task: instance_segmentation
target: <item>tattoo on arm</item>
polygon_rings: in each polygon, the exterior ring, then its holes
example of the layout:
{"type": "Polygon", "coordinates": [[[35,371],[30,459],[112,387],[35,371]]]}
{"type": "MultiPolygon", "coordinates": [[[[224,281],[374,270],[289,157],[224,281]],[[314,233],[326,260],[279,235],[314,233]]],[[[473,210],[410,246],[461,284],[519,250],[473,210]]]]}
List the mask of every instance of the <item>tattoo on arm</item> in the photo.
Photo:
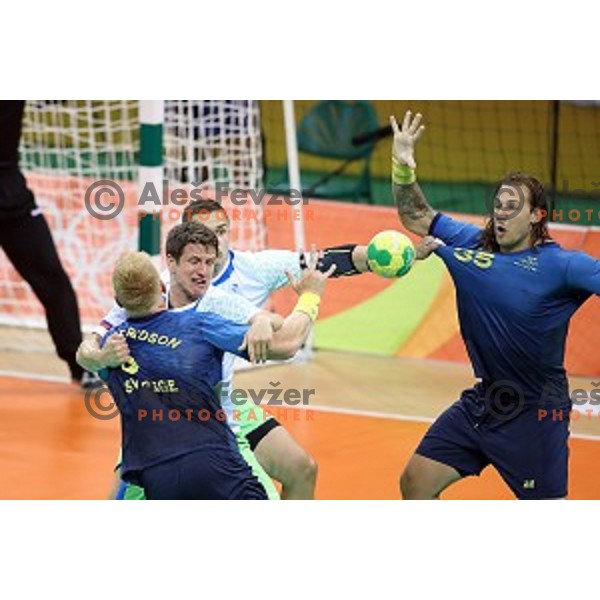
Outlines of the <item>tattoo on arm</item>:
{"type": "Polygon", "coordinates": [[[435,212],[427,201],[419,185],[416,182],[410,185],[393,185],[393,194],[400,218],[403,220],[417,221],[426,217],[433,218],[435,212]]]}

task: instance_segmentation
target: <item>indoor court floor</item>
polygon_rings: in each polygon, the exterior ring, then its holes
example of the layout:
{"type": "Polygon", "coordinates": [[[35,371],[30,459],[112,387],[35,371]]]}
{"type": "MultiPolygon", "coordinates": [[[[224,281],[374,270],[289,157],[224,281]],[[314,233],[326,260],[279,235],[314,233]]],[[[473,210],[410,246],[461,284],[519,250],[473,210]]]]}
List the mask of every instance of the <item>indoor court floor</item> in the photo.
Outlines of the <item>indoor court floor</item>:
{"type": "MultiPolygon", "coordinates": [[[[380,357],[325,351],[320,351],[309,362],[277,365],[245,370],[236,375],[235,387],[246,389],[291,388],[313,390],[309,405],[301,408],[273,407],[273,413],[317,460],[319,467],[317,499],[398,499],[398,477],[433,418],[454,400],[462,389],[472,383],[470,369],[465,365],[399,357],[380,357]]],[[[107,497],[112,483],[112,469],[119,447],[119,418],[103,420],[93,417],[86,406],[84,393],[77,385],[66,383],[64,365],[52,354],[48,339],[38,338],[39,333],[29,333],[30,341],[19,339],[18,346],[26,349],[17,351],[15,336],[5,328],[0,337],[0,473],[0,499],[102,499],[107,497]]],[[[572,425],[570,475],[570,499],[600,499],[600,417],[583,414],[572,425]]],[[[514,497],[492,468],[487,468],[479,478],[469,477],[455,485],[442,497],[452,499],[502,499],[514,497]]],[[[572,387],[590,388],[590,379],[571,380],[572,387]]],[[[102,397],[101,405],[109,405],[108,397],[102,397]]]]}

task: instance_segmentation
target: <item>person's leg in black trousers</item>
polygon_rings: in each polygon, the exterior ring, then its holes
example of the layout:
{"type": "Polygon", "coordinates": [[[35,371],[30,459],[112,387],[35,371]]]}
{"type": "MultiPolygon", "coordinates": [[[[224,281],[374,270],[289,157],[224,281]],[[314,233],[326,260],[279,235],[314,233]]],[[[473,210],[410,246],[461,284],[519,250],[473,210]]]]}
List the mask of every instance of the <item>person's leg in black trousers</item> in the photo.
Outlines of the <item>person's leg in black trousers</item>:
{"type": "Polygon", "coordinates": [[[59,357],[67,362],[73,379],[81,382],[84,370],[75,362],[75,355],[82,338],[79,311],[76,296],[69,278],[62,266],[47,223],[43,215],[34,210],[34,216],[29,212],[21,217],[0,220],[0,244],[17,271],[30,286],[45,309],[49,331],[59,357]]]}
{"type": "Polygon", "coordinates": [[[19,146],[22,130],[22,123],[26,104],[24,100],[0,101],[0,245],[18,272],[29,284],[45,309],[48,327],[59,357],[66,361],[71,371],[71,376],[85,387],[97,387],[99,378],[85,371],[76,363],[75,355],[82,338],[77,300],[71,283],[62,266],[46,221],[37,208],[33,192],[28,188],[25,178],[19,169],[19,146]]]}

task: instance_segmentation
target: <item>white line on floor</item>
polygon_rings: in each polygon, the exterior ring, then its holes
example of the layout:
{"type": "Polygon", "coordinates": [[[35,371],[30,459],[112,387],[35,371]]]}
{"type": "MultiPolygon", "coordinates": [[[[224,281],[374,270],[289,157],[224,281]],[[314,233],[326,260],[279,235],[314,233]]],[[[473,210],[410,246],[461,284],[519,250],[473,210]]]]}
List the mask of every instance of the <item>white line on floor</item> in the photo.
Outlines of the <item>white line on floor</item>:
{"type": "MultiPolygon", "coordinates": [[[[406,415],[388,412],[346,408],[323,405],[310,405],[308,406],[283,406],[278,408],[296,409],[347,415],[352,416],[377,418],[391,420],[405,421],[427,423],[431,423],[435,421],[435,417],[430,417],[419,415],[406,415]]],[[[0,376],[64,384],[71,381],[66,377],[7,371],[0,370],[0,376]]],[[[571,438],[595,441],[600,441],[600,435],[571,433],[571,438]]]]}

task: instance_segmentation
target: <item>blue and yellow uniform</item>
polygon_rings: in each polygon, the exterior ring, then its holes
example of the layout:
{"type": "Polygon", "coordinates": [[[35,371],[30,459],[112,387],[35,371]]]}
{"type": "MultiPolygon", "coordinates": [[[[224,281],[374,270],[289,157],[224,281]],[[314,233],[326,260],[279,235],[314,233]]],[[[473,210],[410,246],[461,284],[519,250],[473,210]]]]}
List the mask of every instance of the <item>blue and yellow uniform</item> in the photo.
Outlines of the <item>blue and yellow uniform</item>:
{"type": "Polygon", "coordinates": [[[119,368],[106,370],[102,373],[121,413],[123,458],[120,471],[124,480],[143,487],[149,499],[268,499],[265,491],[241,455],[215,389],[222,379],[223,352],[230,352],[246,356],[237,350],[249,328],[214,314],[194,311],[174,312],[163,311],[144,318],[130,318],[107,334],[105,339],[115,332],[123,334],[127,340],[133,360],[119,368]]]}
{"type": "Polygon", "coordinates": [[[579,307],[593,294],[600,294],[600,262],[581,252],[565,250],[552,241],[516,253],[492,253],[481,250],[482,230],[474,225],[459,222],[445,215],[437,214],[430,228],[430,233],[447,244],[436,251],[446,265],[455,283],[460,328],[478,383],[462,393],[461,398],[436,420],[417,449],[418,454],[453,467],[463,476],[477,475],[489,464],[493,464],[518,498],[559,498],[567,495],[568,417],[571,405],[564,363],[565,344],[570,319],[579,307]]]}

